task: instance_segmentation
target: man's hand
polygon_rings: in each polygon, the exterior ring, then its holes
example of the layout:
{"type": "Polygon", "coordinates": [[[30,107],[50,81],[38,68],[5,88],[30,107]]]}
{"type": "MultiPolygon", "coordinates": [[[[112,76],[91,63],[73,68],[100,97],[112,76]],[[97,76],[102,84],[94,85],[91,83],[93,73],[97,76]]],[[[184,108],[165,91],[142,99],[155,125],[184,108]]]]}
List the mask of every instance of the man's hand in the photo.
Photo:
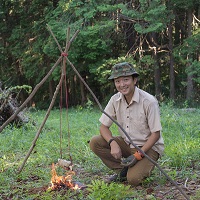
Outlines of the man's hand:
{"type": "Polygon", "coordinates": [[[135,165],[140,159],[141,161],[144,156],[145,155],[142,155],[138,150],[135,154],[131,155],[130,156],[126,158],[122,158],[121,161],[121,165],[125,167],[131,167],[135,165]]]}
{"type": "Polygon", "coordinates": [[[111,145],[110,143],[111,151],[111,155],[116,159],[121,159],[122,154],[121,149],[117,142],[116,141],[112,141],[111,145]]]}

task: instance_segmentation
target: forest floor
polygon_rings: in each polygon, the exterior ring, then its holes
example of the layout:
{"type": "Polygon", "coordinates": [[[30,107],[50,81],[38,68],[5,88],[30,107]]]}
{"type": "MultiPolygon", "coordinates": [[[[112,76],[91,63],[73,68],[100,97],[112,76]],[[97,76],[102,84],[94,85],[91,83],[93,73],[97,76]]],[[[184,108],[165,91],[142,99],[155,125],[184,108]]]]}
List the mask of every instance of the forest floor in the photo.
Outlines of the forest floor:
{"type": "MultiPolygon", "coordinates": [[[[132,194],[123,193],[125,198],[109,198],[104,198],[104,188],[109,196],[114,196],[126,189],[117,183],[113,186],[103,184],[103,180],[114,172],[109,170],[103,165],[101,161],[91,150],[88,144],[88,140],[94,135],[99,134],[99,125],[98,121],[100,114],[98,110],[80,109],[69,109],[70,137],[67,131],[68,129],[67,123],[63,123],[63,137],[61,142],[60,137],[60,110],[54,110],[52,111],[34,148],[22,172],[17,174],[18,168],[21,164],[33,141],[46,112],[40,111],[30,113],[30,122],[20,128],[12,127],[6,127],[0,135],[0,199],[5,200],[16,200],[20,199],[31,200],[39,200],[41,199],[50,200],[54,199],[59,200],[119,200],[142,200],[146,199],[151,200],[182,200],[186,199],[195,200],[200,200],[200,153],[199,149],[200,137],[199,138],[200,128],[199,119],[200,109],[190,112],[172,107],[168,105],[162,105],[161,109],[162,117],[163,135],[165,143],[165,153],[158,162],[161,167],[177,184],[189,198],[185,198],[175,185],[170,182],[156,167],[151,176],[144,181],[140,186],[128,188],[132,194]],[[67,159],[71,154],[73,158],[75,176],[74,175],[72,180],[82,183],[86,188],[79,190],[74,190],[64,187],[58,190],[50,190],[48,189],[51,184],[51,167],[52,162],[56,163],[59,157],[67,159]],[[103,188],[97,188],[98,184],[93,185],[93,182],[100,180],[103,188]],[[88,190],[92,184],[93,190],[88,190]],[[97,195],[92,199],[91,195],[97,195]],[[70,141],[70,152],[68,145],[70,141]],[[33,118],[34,124],[31,122],[33,118]]],[[[112,131],[117,133],[117,127],[113,126],[112,131]]],[[[58,175],[63,175],[63,172],[58,171],[58,175]]],[[[63,111],[63,122],[66,117],[63,111]]],[[[129,186],[124,181],[123,186],[129,186]]]]}
{"type": "MultiPolygon", "coordinates": [[[[134,196],[130,196],[125,199],[130,200],[130,199],[141,200],[167,200],[171,199],[176,200],[184,200],[186,199],[182,193],[178,190],[176,186],[169,181],[165,179],[164,183],[159,183],[155,180],[151,180],[150,182],[140,186],[129,188],[135,191],[134,196]]],[[[174,180],[187,196],[191,200],[199,200],[200,198],[200,171],[195,171],[195,174],[199,175],[196,179],[197,181],[190,180],[186,177],[181,179],[174,180]]],[[[50,183],[46,185],[39,187],[35,187],[27,189],[25,186],[27,181],[23,180],[19,180],[19,188],[23,187],[24,192],[29,196],[35,195],[40,197],[33,198],[36,200],[40,200],[43,195],[49,189],[50,183]]],[[[79,170],[77,167],[76,172],[77,176],[74,177],[79,179],[83,181],[86,177],[92,180],[99,179],[97,180],[102,180],[109,175],[104,175],[100,173],[98,174],[94,174],[86,172],[81,168],[79,170]]],[[[53,197],[54,195],[55,197],[60,196],[64,197],[65,196],[70,199],[79,199],[79,192],[73,192],[69,194],[69,188],[64,188],[64,187],[58,190],[53,190],[49,191],[53,197]]],[[[83,187],[82,187],[81,191],[83,195],[82,199],[88,199],[87,196],[89,193],[87,190],[87,184],[81,183],[83,187]]],[[[28,181],[37,182],[39,177],[35,176],[31,176],[28,181]]],[[[13,195],[2,198],[6,200],[15,199],[13,195]]],[[[128,185],[127,182],[123,182],[124,185],[128,185]]],[[[11,187],[13,189],[17,189],[12,187],[11,187]]]]}

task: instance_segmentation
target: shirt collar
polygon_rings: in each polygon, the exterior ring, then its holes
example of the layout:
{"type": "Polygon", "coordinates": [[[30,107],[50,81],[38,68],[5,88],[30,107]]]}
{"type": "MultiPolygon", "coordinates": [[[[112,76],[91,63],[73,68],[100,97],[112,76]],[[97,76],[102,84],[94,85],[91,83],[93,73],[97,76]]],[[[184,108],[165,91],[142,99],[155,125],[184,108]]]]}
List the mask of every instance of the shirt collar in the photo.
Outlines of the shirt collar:
{"type": "Polygon", "coordinates": [[[132,101],[136,101],[135,102],[139,103],[139,90],[137,86],[135,86],[135,90],[132,98],[132,101]]]}

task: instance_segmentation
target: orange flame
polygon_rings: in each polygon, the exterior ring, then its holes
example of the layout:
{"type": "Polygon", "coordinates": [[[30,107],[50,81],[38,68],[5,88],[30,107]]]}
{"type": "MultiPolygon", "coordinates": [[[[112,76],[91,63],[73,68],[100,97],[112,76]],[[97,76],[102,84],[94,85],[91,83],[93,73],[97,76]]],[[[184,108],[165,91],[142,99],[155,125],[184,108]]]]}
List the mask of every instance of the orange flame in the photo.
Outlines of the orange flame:
{"type": "Polygon", "coordinates": [[[52,169],[51,171],[52,175],[51,182],[51,186],[47,189],[56,190],[60,189],[64,187],[64,188],[68,188],[76,190],[80,188],[79,187],[78,185],[73,183],[72,180],[72,176],[75,175],[75,172],[71,170],[67,171],[65,176],[58,176],[56,170],[55,165],[56,164],[52,163],[52,169]]]}

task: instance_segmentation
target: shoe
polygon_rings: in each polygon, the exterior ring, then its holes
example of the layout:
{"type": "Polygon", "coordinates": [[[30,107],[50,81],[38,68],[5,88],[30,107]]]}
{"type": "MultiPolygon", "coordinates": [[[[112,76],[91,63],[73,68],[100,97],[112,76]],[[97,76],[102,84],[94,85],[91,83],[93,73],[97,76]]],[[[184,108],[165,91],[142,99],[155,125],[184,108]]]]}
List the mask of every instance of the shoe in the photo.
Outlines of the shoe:
{"type": "Polygon", "coordinates": [[[121,173],[112,175],[109,177],[105,179],[105,183],[118,182],[123,182],[127,180],[126,175],[127,175],[128,167],[124,167],[120,172],[121,173]]]}
{"type": "Polygon", "coordinates": [[[118,178],[118,174],[113,174],[115,175],[112,175],[108,177],[105,178],[104,182],[107,183],[116,182],[118,178]]]}
{"type": "Polygon", "coordinates": [[[128,167],[124,167],[120,172],[120,177],[122,178],[126,178],[128,170],[128,167]]]}

